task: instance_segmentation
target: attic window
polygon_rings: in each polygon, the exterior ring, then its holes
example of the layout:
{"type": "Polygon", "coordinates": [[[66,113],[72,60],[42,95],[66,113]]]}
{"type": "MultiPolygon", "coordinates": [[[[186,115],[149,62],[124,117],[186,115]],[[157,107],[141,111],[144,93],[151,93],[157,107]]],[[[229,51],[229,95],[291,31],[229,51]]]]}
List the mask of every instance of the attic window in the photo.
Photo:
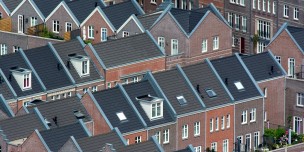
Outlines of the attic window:
{"type": "Polygon", "coordinates": [[[123,112],[117,112],[116,114],[120,121],[124,121],[127,120],[127,119],[123,112]]]}
{"type": "Polygon", "coordinates": [[[176,97],[178,101],[180,104],[180,105],[184,105],[188,103],[187,102],[185,98],[183,98],[185,97],[181,95],[176,97]]]}
{"type": "Polygon", "coordinates": [[[213,89],[207,89],[206,92],[209,98],[212,98],[217,96],[217,95],[214,91],[213,89]]]}
{"type": "Polygon", "coordinates": [[[71,60],[70,60],[77,72],[80,76],[80,77],[87,76],[89,75],[90,69],[90,65],[89,58],[86,56],[74,54],[70,54],[69,56],[71,60]]]}
{"type": "Polygon", "coordinates": [[[244,90],[244,87],[240,81],[238,81],[234,83],[238,90],[244,90]]]}
{"type": "Polygon", "coordinates": [[[75,109],[74,114],[77,119],[81,119],[85,118],[85,116],[81,111],[77,110],[76,111],[75,109]]]}
{"type": "Polygon", "coordinates": [[[137,100],[139,101],[141,106],[151,121],[158,119],[163,117],[163,100],[164,99],[153,96],[149,95],[144,95],[136,97],[136,101],[137,100]]]}
{"type": "MultiPolygon", "coordinates": [[[[11,70],[12,74],[16,80],[18,84],[23,91],[26,90],[31,89],[31,72],[33,71],[26,69],[17,67],[13,67],[9,70],[11,70]]],[[[10,79],[11,81],[11,78],[10,79]]]]}

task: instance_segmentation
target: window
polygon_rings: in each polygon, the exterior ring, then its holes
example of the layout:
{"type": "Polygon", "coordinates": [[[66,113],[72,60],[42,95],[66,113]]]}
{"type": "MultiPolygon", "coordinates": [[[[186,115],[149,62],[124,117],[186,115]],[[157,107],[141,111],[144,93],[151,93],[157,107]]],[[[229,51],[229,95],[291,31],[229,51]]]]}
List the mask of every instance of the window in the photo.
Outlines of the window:
{"type": "Polygon", "coordinates": [[[236,14],[235,15],[235,29],[238,30],[239,30],[240,26],[240,15],[236,14]]]}
{"type": "Polygon", "coordinates": [[[171,55],[177,55],[178,53],[178,40],[176,39],[171,39],[171,55]]]}
{"type": "Polygon", "coordinates": [[[221,128],[222,130],[225,129],[225,116],[222,116],[221,121],[221,128]]]}
{"type": "Polygon", "coordinates": [[[19,51],[20,47],[18,46],[13,46],[13,51],[14,53],[19,51]]]}
{"type": "Polygon", "coordinates": [[[247,31],[247,17],[243,16],[242,17],[242,31],[245,32],[247,31]]]}
{"type": "Polygon", "coordinates": [[[267,111],[265,111],[264,114],[264,120],[266,123],[267,119],[267,111]]]}
{"type": "Polygon", "coordinates": [[[83,94],[87,93],[88,89],[89,88],[83,88],[83,94]]]}
{"type": "Polygon", "coordinates": [[[101,40],[102,42],[107,41],[107,28],[101,28],[101,40]]]}
{"type": "Polygon", "coordinates": [[[161,143],[161,132],[159,131],[157,132],[156,132],[155,136],[158,142],[161,143]]]}
{"type": "Polygon", "coordinates": [[[284,5],[284,9],[283,16],[285,17],[289,17],[289,7],[290,6],[284,5]]]}
{"type": "Polygon", "coordinates": [[[65,93],[62,94],[63,98],[66,98],[67,94],[65,93]]]}
{"type": "Polygon", "coordinates": [[[210,119],[210,132],[213,132],[213,119],[210,119]]]}
{"type": "Polygon", "coordinates": [[[26,89],[31,88],[31,73],[26,73],[28,74],[24,74],[23,77],[23,89],[26,89]]]}
{"type": "Polygon", "coordinates": [[[265,86],[264,91],[264,97],[267,98],[267,93],[268,95],[267,91],[267,88],[265,86]]]}
{"type": "Polygon", "coordinates": [[[213,50],[215,50],[219,49],[219,38],[220,37],[216,36],[214,37],[213,38],[213,50]]]}
{"type": "Polygon", "coordinates": [[[217,151],[217,142],[213,142],[212,144],[211,142],[211,150],[217,151]]]}
{"type": "Polygon", "coordinates": [[[271,33],[270,28],[271,30],[270,22],[265,21],[261,20],[258,20],[258,24],[257,31],[258,29],[257,33],[258,31],[258,36],[264,39],[265,39],[269,40],[271,35],[271,33]]]}
{"type": "Polygon", "coordinates": [[[236,0],[230,0],[230,3],[235,3],[236,0]]]}
{"type": "Polygon", "coordinates": [[[162,116],[162,103],[153,103],[152,106],[152,119],[155,118],[157,118],[162,116]]]}
{"type": "Polygon", "coordinates": [[[156,0],[151,0],[151,4],[152,3],[156,4],[156,0]]]}
{"type": "Polygon", "coordinates": [[[236,47],[235,46],[236,41],[235,43],[236,40],[235,35],[232,35],[232,47],[236,47]]]}
{"type": "Polygon", "coordinates": [[[72,30],[72,23],[68,22],[66,22],[66,32],[71,32],[72,30]]]}
{"type": "Polygon", "coordinates": [[[59,21],[55,20],[53,20],[53,32],[55,33],[59,33],[59,21]]]}
{"type": "Polygon", "coordinates": [[[250,122],[255,122],[256,120],[256,108],[252,108],[254,109],[251,109],[250,114],[250,122]]]}
{"type": "Polygon", "coordinates": [[[270,2],[271,4],[270,0],[268,0],[267,7],[267,12],[270,13],[270,2]]]}
{"type": "Polygon", "coordinates": [[[207,39],[203,39],[202,42],[202,53],[207,52],[207,39]]]}
{"type": "Polygon", "coordinates": [[[122,84],[125,85],[123,84],[128,84],[128,78],[121,80],[123,81],[122,84]]]}
{"type": "Polygon", "coordinates": [[[279,64],[280,63],[281,65],[281,56],[275,56],[275,57],[279,64]]]}
{"type": "Polygon", "coordinates": [[[294,115],[293,126],[293,131],[297,133],[298,134],[302,133],[301,132],[301,130],[302,118],[295,116],[294,115]]]}
{"type": "Polygon", "coordinates": [[[23,15],[18,15],[18,33],[23,33],[24,31],[24,22],[23,15]]]}
{"type": "Polygon", "coordinates": [[[107,84],[107,88],[111,88],[111,83],[109,81],[107,84]]]}
{"type": "Polygon", "coordinates": [[[188,137],[188,125],[183,125],[182,128],[182,139],[187,139],[188,137]]]}
{"type": "Polygon", "coordinates": [[[197,152],[201,152],[201,146],[196,146],[198,147],[194,147],[194,151],[197,152]]]}
{"type": "Polygon", "coordinates": [[[117,112],[116,114],[120,121],[122,121],[127,120],[127,119],[124,113],[122,112],[117,112]]]}
{"type": "Polygon", "coordinates": [[[228,22],[231,27],[233,27],[233,15],[235,14],[228,12],[228,22]]]}
{"type": "Polygon", "coordinates": [[[217,96],[217,95],[214,91],[213,89],[207,89],[206,92],[209,98],[212,98],[217,96]]]}
{"type": "Polygon", "coordinates": [[[200,134],[200,122],[195,122],[194,125],[194,136],[199,136],[200,134]]]}
{"type": "Polygon", "coordinates": [[[252,4],[253,9],[257,8],[256,7],[256,0],[252,0],[253,3],[252,4]]]}
{"type": "Polygon", "coordinates": [[[88,26],[88,38],[94,39],[94,26],[90,26],[92,25],[88,26]]]}
{"type": "Polygon", "coordinates": [[[127,145],[129,145],[129,139],[126,139],[127,145]]]}
{"type": "Polygon", "coordinates": [[[60,99],[60,94],[58,94],[57,96],[56,94],[56,99],[60,99]]]}
{"type": "Polygon", "coordinates": [[[229,150],[229,141],[230,140],[226,139],[224,140],[223,141],[223,152],[228,152],[229,150]]]}
{"type": "Polygon", "coordinates": [[[258,7],[258,10],[260,10],[260,0],[258,0],[258,5],[257,3],[258,7]]]}
{"type": "Polygon", "coordinates": [[[132,80],[134,83],[139,81],[139,80],[138,76],[136,76],[132,78],[132,80]]]}
{"type": "Polygon", "coordinates": [[[239,91],[242,90],[244,90],[244,87],[240,81],[238,81],[234,83],[236,87],[239,91]]]}
{"type": "Polygon", "coordinates": [[[163,37],[158,37],[158,44],[163,51],[165,48],[165,38],[163,37]]]}
{"type": "Polygon", "coordinates": [[[228,114],[226,118],[226,127],[229,128],[230,126],[230,114],[228,114]]]}
{"type": "Polygon", "coordinates": [[[289,77],[294,78],[295,76],[295,59],[293,58],[288,58],[288,76],[291,76],[289,77]]]}
{"type": "Polygon", "coordinates": [[[89,62],[87,59],[86,61],[82,61],[82,75],[86,75],[89,74],[89,62]]]}
{"type": "Polygon", "coordinates": [[[251,148],[251,134],[246,134],[245,139],[245,141],[246,147],[245,147],[249,152],[251,148]]]}
{"type": "Polygon", "coordinates": [[[241,124],[243,124],[247,123],[247,110],[243,111],[242,110],[241,120],[241,124]]]}
{"type": "Polygon", "coordinates": [[[68,92],[68,96],[71,97],[72,95],[72,93],[70,92],[68,92]]]}
{"type": "Polygon", "coordinates": [[[98,87],[96,86],[92,86],[92,92],[94,92],[98,91],[98,87]]]}
{"type": "Polygon", "coordinates": [[[266,6],[266,2],[267,1],[263,0],[263,4],[262,5],[263,11],[266,11],[265,4],[266,6]]]}
{"type": "Polygon", "coordinates": [[[135,136],[135,143],[140,143],[141,141],[141,136],[137,136],[136,138],[135,136]]]}
{"type": "Polygon", "coordinates": [[[38,24],[37,19],[37,17],[31,17],[31,27],[36,26],[38,24]]]}
{"type": "Polygon", "coordinates": [[[122,36],[123,37],[128,37],[129,36],[129,32],[127,31],[123,31],[122,36]]]}
{"type": "Polygon", "coordinates": [[[167,130],[164,130],[163,135],[164,136],[163,139],[164,139],[163,143],[166,144],[164,143],[169,143],[169,129],[165,129],[167,130]]]}
{"type": "Polygon", "coordinates": [[[240,0],[240,5],[245,6],[245,5],[244,1],[246,0],[240,0]]]}
{"type": "Polygon", "coordinates": [[[51,96],[51,100],[54,101],[55,100],[55,96],[51,96]]]}
{"type": "Polygon", "coordinates": [[[7,54],[7,45],[5,44],[0,44],[0,55],[4,55],[7,54]]]}
{"type": "Polygon", "coordinates": [[[297,106],[299,106],[303,107],[304,105],[304,93],[297,93],[297,106]]]}
{"type": "Polygon", "coordinates": [[[266,44],[262,42],[258,42],[257,53],[261,53],[264,52],[265,47],[266,49],[266,44]]]}
{"type": "Polygon", "coordinates": [[[276,2],[274,0],[273,5],[273,14],[276,14],[276,2]]]}
{"type": "Polygon", "coordinates": [[[294,19],[297,20],[299,19],[299,8],[294,8],[294,19]]]}
{"type": "Polygon", "coordinates": [[[259,132],[254,132],[254,146],[255,150],[257,150],[260,142],[259,140],[260,140],[259,132]]]}
{"type": "Polygon", "coordinates": [[[216,116],[215,123],[216,130],[219,130],[219,118],[217,117],[216,116]]]}

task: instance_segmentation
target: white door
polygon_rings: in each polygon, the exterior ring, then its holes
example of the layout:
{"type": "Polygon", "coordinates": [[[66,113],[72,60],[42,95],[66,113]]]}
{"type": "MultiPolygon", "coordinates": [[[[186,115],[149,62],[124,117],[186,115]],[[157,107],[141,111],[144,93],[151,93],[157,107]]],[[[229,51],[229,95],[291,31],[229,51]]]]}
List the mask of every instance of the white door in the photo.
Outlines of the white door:
{"type": "Polygon", "coordinates": [[[23,28],[24,30],[24,24],[23,15],[18,15],[18,33],[24,33],[23,28]]]}

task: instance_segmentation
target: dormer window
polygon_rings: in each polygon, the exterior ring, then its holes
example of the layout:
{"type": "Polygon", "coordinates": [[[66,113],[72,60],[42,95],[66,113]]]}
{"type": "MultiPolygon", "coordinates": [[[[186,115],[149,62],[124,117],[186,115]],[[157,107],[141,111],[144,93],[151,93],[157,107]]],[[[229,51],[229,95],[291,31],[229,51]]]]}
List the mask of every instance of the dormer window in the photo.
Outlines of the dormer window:
{"type": "Polygon", "coordinates": [[[158,119],[163,117],[163,99],[149,95],[143,95],[135,98],[140,102],[140,104],[148,117],[149,117],[150,120],[153,120],[158,119]]]}
{"type": "Polygon", "coordinates": [[[234,83],[236,87],[239,91],[244,90],[244,87],[240,81],[238,81],[234,83]]]}
{"type": "Polygon", "coordinates": [[[86,56],[74,54],[70,54],[69,57],[70,57],[70,61],[73,65],[80,77],[88,76],[90,73],[90,67],[89,69],[90,65],[89,58],[86,56]]]}
{"type": "Polygon", "coordinates": [[[31,72],[33,71],[26,69],[17,67],[13,67],[9,70],[11,70],[12,74],[16,80],[18,84],[23,91],[26,90],[31,89],[32,85],[31,84],[31,72]]]}

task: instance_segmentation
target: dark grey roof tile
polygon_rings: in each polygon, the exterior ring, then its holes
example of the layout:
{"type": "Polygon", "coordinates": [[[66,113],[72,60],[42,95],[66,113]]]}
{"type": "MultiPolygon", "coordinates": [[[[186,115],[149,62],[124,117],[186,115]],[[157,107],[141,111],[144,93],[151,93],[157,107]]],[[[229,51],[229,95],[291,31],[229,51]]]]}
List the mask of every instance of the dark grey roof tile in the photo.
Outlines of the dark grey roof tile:
{"type": "Polygon", "coordinates": [[[151,140],[143,142],[136,144],[134,144],[123,147],[116,149],[115,145],[114,147],[117,151],[118,152],[135,152],[144,151],[142,150],[149,152],[159,152],[159,150],[156,144],[151,140]]]}
{"type": "Polygon", "coordinates": [[[139,16],[138,17],[139,20],[146,30],[149,30],[154,23],[159,17],[161,15],[162,11],[158,11],[160,12],[150,13],[152,14],[147,14],[139,16]]]}
{"type": "Polygon", "coordinates": [[[295,40],[302,49],[304,50],[304,28],[291,26],[287,26],[287,28],[290,33],[294,38],[295,40]]]}
{"type": "Polygon", "coordinates": [[[33,0],[36,5],[41,12],[46,19],[50,14],[58,5],[62,0],[33,0]]]}
{"type": "Polygon", "coordinates": [[[13,12],[17,7],[23,0],[2,0],[6,6],[10,11],[11,12],[13,12]]]}

